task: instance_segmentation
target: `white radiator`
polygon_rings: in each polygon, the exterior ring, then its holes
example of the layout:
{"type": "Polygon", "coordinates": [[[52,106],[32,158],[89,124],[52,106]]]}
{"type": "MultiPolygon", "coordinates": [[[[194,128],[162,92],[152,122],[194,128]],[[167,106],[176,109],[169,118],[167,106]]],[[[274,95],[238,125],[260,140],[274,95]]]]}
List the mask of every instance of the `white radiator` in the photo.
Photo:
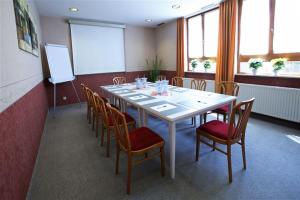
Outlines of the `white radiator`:
{"type": "MultiPolygon", "coordinates": [[[[256,113],[262,114],[278,118],[300,123],[300,89],[281,87],[269,86],[239,83],[240,87],[238,98],[238,102],[249,99],[253,97],[257,98],[256,99],[252,111],[256,113]]],[[[207,91],[214,92],[214,81],[209,80],[207,83],[207,91]]],[[[185,87],[190,87],[190,79],[186,77],[184,84],[185,87]]]]}

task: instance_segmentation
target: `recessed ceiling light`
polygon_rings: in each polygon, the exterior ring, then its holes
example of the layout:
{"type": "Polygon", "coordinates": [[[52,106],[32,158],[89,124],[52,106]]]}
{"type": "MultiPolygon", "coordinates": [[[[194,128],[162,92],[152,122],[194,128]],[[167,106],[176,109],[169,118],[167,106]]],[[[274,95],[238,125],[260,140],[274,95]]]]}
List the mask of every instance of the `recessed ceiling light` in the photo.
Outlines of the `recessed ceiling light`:
{"type": "Polygon", "coordinates": [[[149,23],[149,22],[153,22],[151,21],[153,20],[149,19],[144,20],[149,23]]]}
{"type": "Polygon", "coordinates": [[[71,7],[70,6],[69,11],[74,12],[78,12],[79,10],[80,9],[73,7],[71,7]]]}
{"type": "Polygon", "coordinates": [[[175,4],[171,6],[173,7],[171,8],[175,9],[179,9],[181,6],[179,4],[175,4]]]}

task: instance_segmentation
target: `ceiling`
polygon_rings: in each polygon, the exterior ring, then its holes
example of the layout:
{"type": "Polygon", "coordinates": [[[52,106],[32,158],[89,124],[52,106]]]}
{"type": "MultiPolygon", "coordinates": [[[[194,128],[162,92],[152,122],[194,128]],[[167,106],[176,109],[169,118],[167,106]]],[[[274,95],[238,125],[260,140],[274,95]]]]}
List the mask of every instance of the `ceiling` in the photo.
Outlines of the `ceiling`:
{"type": "Polygon", "coordinates": [[[190,15],[199,11],[204,7],[220,1],[214,0],[143,0],[34,0],[36,3],[38,11],[41,16],[47,16],[69,18],[115,22],[132,25],[154,27],[161,23],[166,23],[179,17],[190,15]],[[70,12],[69,7],[75,7],[80,10],[77,12],[70,12]],[[180,9],[173,9],[172,5],[180,5],[180,9]],[[145,19],[151,19],[151,22],[146,22],[145,19]]]}

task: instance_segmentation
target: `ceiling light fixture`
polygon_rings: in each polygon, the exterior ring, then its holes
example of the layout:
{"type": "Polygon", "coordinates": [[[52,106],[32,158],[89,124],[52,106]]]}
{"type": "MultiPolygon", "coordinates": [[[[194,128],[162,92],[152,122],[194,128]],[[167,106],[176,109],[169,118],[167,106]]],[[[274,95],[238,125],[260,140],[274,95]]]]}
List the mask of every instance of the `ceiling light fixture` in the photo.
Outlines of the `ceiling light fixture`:
{"type": "Polygon", "coordinates": [[[74,7],[70,7],[69,10],[71,12],[78,12],[79,10],[79,9],[74,7]]]}
{"type": "Polygon", "coordinates": [[[171,8],[175,9],[179,9],[181,6],[179,4],[175,4],[171,6],[173,7],[171,8]]]}
{"type": "Polygon", "coordinates": [[[149,23],[149,22],[153,22],[151,21],[153,20],[149,19],[144,20],[149,23]]]}

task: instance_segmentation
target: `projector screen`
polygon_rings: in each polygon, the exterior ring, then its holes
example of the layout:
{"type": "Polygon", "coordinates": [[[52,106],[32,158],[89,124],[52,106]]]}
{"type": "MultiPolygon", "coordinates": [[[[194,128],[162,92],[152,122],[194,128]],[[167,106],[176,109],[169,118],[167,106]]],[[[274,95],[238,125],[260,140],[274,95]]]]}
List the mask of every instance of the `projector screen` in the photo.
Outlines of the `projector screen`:
{"type": "Polygon", "coordinates": [[[74,24],[70,24],[71,29],[72,45],[73,52],[74,70],[74,75],[91,74],[100,73],[117,72],[121,72],[125,71],[124,40],[124,28],[117,27],[101,26],[90,25],[74,24]]]}

